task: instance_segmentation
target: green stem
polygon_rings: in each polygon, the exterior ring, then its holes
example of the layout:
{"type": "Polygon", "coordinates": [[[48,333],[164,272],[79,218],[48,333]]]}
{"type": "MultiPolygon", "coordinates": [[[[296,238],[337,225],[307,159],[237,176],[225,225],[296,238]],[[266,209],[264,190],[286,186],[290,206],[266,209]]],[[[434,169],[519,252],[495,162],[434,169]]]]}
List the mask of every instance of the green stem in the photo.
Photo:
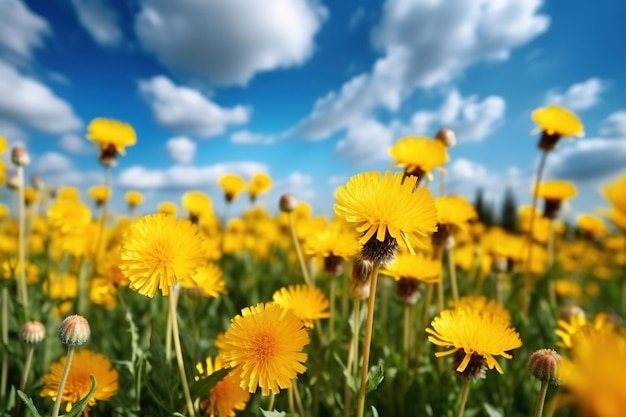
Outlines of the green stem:
{"type": "Polygon", "coordinates": [[[376,290],[378,278],[379,263],[375,262],[372,270],[372,274],[370,280],[370,292],[368,300],[368,308],[365,329],[365,335],[363,345],[363,350],[360,386],[357,407],[357,417],[363,417],[364,413],[367,382],[372,335],[373,333],[374,309],[375,305],[376,290]]]}
{"type": "Polygon", "coordinates": [[[335,308],[336,286],[336,281],[337,279],[335,275],[330,276],[329,291],[330,310],[329,327],[329,339],[332,341],[334,338],[334,330],[335,308]]]}
{"type": "Polygon", "coordinates": [[[460,400],[458,408],[456,412],[455,417],[462,417],[463,415],[467,399],[469,390],[469,385],[470,379],[464,378],[463,380],[463,384],[461,392],[460,400]]]}
{"type": "Polygon", "coordinates": [[[4,403],[6,391],[8,375],[8,353],[6,348],[9,342],[8,330],[9,310],[8,306],[9,300],[8,290],[7,287],[2,287],[2,315],[1,319],[2,327],[1,331],[2,333],[2,342],[5,347],[2,354],[2,372],[0,378],[0,402],[4,403]]]}
{"type": "Polygon", "coordinates": [[[303,405],[299,391],[297,383],[297,379],[294,378],[292,382],[292,387],[294,392],[294,396],[296,404],[297,409],[300,414],[300,416],[305,417],[305,413],[303,405]]]}
{"type": "Polygon", "coordinates": [[[534,226],[535,215],[538,199],[538,195],[537,190],[541,180],[547,157],[547,151],[542,151],[542,153],[537,171],[532,194],[533,194],[529,224],[527,235],[526,243],[528,247],[524,270],[524,283],[522,305],[522,309],[524,316],[528,316],[530,306],[532,287],[531,265],[532,263],[532,243],[533,239],[532,235],[534,226]]]}
{"type": "Polygon", "coordinates": [[[453,248],[447,249],[448,266],[450,278],[452,293],[454,301],[458,301],[459,297],[456,269],[454,262],[453,248]]]}
{"type": "Polygon", "coordinates": [[[410,347],[411,327],[411,312],[412,314],[411,304],[405,303],[403,307],[403,345],[402,349],[404,361],[407,368],[409,363],[410,347]]]}
{"type": "Polygon", "coordinates": [[[64,388],[71,366],[75,346],[69,344],[64,368],[59,384],[55,401],[52,413],[52,417],[58,417],[61,403],[63,395],[64,388]]]}
{"type": "Polygon", "coordinates": [[[288,213],[288,214],[292,238],[295,248],[304,279],[307,285],[313,286],[313,284],[309,274],[299,241],[296,233],[295,224],[292,211],[288,213]]]}
{"type": "MultiPolygon", "coordinates": [[[[175,350],[182,386],[188,412],[190,417],[195,417],[195,412],[191,398],[185,370],[184,363],[180,341],[176,310],[177,304],[174,297],[170,296],[169,299],[169,304],[171,313],[170,317],[172,325],[172,336],[174,343],[175,350]]],[[[170,288],[170,292],[175,294],[175,289],[173,285],[170,288]]]]}
{"type": "Polygon", "coordinates": [[[542,417],[545,400],[548,386],[548,382],[546,381],[542,381],[535,409],[534,417],[542,417]]]}
{"type": "Polygon", "coordinates": [[[26,279],[25,256],[26,252],[25,245],[26,219],[24,195],[24,167],[19,165],[17,166],[18,186],[18,219],[19,223],[18,238],[18,264],[17,268],[19,275],[19,282],[18,287],[20,300],[24,309],[25,315],[25,319],[29,320],[29,303],[26,279]]]}
{"type": "MultiPolygon", "coordinates": [[[[22,376],[19,387],[20,391],[24,392],[28,378],[32,361],[34,350],[34,345],[28,343],[27,348],[26,357],[22,376]]],[[[15,404],[12,416],[17,417],[21,404],[21,398],[18,396],[16,399],[16,404],[15,404]]]]}
{"type": "Polygon", "coordinates": [[[274,391],[270,391],[270,396],[268,405],[268,409],[269,411],[273,411],[273,409],[275,401],[275,395],[274,391]]]}

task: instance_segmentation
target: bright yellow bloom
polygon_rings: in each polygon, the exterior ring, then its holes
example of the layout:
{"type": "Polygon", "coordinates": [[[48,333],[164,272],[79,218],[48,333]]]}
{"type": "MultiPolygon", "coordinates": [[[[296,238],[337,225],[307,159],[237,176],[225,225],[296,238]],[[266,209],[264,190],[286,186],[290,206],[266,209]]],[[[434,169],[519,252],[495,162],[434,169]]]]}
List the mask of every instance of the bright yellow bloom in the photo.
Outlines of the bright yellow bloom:
{"type": "MultiPolygon", "coordinates": [[[[118,372],[104,355],[86,349],[81,349],[74,352],[69,373],[62,394],[62,401],[67,404],[65,408],[66,412],[79,400],[85,397],[91,388],[90,375],[96,380],[96,388],[94,394],[90,399],[85,410],[87,416],[89,408],[95,406],[97,401],[107,401],[118,391],[118,372]]],[[[41,397],[49,397],[55,400],[58,394],[59,385],[67,357],[65,356],[50,366],[49,373],[43,377],[44,387],[41,393],[41,397]]]]}
{"type": "Polygon", "coordinates": [[[413,176],[403,179],[403,173],[393,173],[387,171],[383,177],[380,172],[366,172],[355,175],[345,185],[338,188],[335,194],[336,202],[333,207],[336,213],[350,223],[356,223],[356,231],[363,233],[359,243],[366,244],[373,237],[380,242],[385,241],[387,234],[392,238],[405,244],[412,251],[410,238],[432,233],[437,230],[437,214],[432,196],[426,188],[414,189],[418,178],[413,176]]]}
{"type": "Polygon", "coordinates": [[[125,156],[125,148],[129,146],[135,145],[136,141],[135,131],[130,124],[115,120],[99,118],[92,120],[87,129],[87,138],[95,143],[100,145],[101,151],[101,156],[105,153],[114,151],[125,156]]]}
{"type": "Polygon", "coordinates": [[[264,173],[255,173],[248,185],[248,191],[251,201],[254,201],[258,195],[268,192],[272,186],[272,182],[271,178],[268,174],[264,173]]]}
{"type": "MultiPolygon", "coordinates": [[[[237,411],[244,410],[251,396],[249,391],[241,387],[239,378],[231,372],[216,384],[212,387],[207,397],[201,400],[200,407],[204,414],[210,417],[235,417],[237,411]]],[[[199,363],[196,367],[202,377],[206,377],[223,368],[223,362],[221,356],[217,355],[214,360],[210,357],[207,357],[204,363],[199,363]]]]}
{"type": "Polygon", "coordinates": [[[25,187],[24,190],[24,198],[25,206],[28,207],[32,205],[36,200],[38,195],[37,190],[31,187],[25,187]]]}
{"type": "Polygon", "coordinates": [[[547,181],[541,183],[535,190],[537,196],[546,200],[558,201],[562,201],[573,198],[577,195],[577,190],[575,185],[572,182],[557,180],[547,181]]]}
{"type": "Polygon", "coordinates": [[[212,213],[212,203],[210,197],[204,193],[199,191],[189,191],[184,194],[182,198],[182,205],[185,210],[189,213],[190,218],[194,219],[198,219],[204,215],[212,213]]]}
{"type": "Polygon", "coordinates": [[[4,153],[6,150],[8,146],[8,142],[7,141],[1,134],[0,136],[0,154],[4,153]]]}
{"type": "Polygon", "coordinates": [[[561,106],[552,104],[546,107],[537,109],[533,111],[531,116],[533,121],[538,125],[539,129],[545,132],[549,135],[557,135],[561,137],[577,136],[580,137],[584,135],[584,128],[579,118],[575,114],[561,106]]]}
{"type": "Polygon", "coordinates": [[[125,199],[129,207],[135,207],[143,203],[144,199],[144,198],[143,194],[137,191],[128,191],[125,195],[125,199]]]}
{"type": "Polygon", "coordinates": [[[244,179],[237,175],[233,174],[224,174],[219,178],[218,182],[219,186],[223,189],[225,194],[225,198],[227,202],[231,202],[235,200],[240,194],[246,190],[246,183],[244,179]]]}
{"type": "Polygon", "coordinates": [[[101,205],[109,199],[111,195],[111,190],[107,187],[103,185],[97,185],[89,188],[88,193],[91,198],[99,205],[101,205]]]}
{"type": "Polygon", "coordinates": [[[575,219],[579,229],[586,235],[593,238],[601,236],[606,234],[608,230],[602,219],[592,215],[588,214],[582,214],[575,219]]]}
{"type": "Polygon", "coordinates": [[[193,282],[181,282],[181,286],[187,288],[193,292],[198,292],[200,296],[210,298],[216,298],[223,294],[227,294],[226,284],[223,278],[223,273],[219,266],[213,263],[210,263],[199,268],[193,278],[193,282]]]}
{"type": "Polygon", "coordinates": [[[317,288],[302,284],[282,288],[273,294],[273,301],[285,309],[289,310],[302,320],[305,326],[313,329],[315,320],[331,317],[328,310],[330,305],[328,300],[322,291],[317,288]]]}
{"type": "Polygon", "coordinates": [[[58,189],[57,194],[57,200],[79,200],[80,198],[80,194],[79,190],[74,187],[68,186],[63,186],[58,189]]]}
{"type": "Polygon", "coordinates": [[[203,248],[203,239],[195,225],[185,219],[176,220],[173,216],[162,214],[156,214],[143,217],[132,222],[122,244],[120,267],[125,276],[130,280],[130,288],[146,296],[153,297],[157,289],[161,289],[163,295],[168,295],[170,287],[178,281],[189,281],[205,263],[205,258],[203,248]]]}
{"type": "Polygon", "coordinates": [[[399,140],[389,149],[389,153],[395,160],[395,165],[404,168],[407,175],[415,175],[420,179],[425,175],[432,179],[432,170],[441,166],[449,161],[449,157],[447,154],[447,148],[443,142],[438,140],[434,140],[427,137],[419,137],[409,136],[399,140]]]}
{"type": "Polygon", "coordinates": [[[626,175],[623,175],[617,178],[616,178],[610,182],[604,189],[604,195],[609,201],[612,206],[626,216],[626,175]]]}
{"type": "Polygon", "coordinates": [[[571,358],[564,357],[560,367],[560,378],[563,385],[571,394],[571,398],[582,413],[579,415],[598,417],[622,417],[626,408],[626,385],[624,381],[624,370],[626,366],[626,337],[623,332],[611,331],[583,333],[576,336],[574,346],[571,352],[571,358]]]}
{"type": "Polygon", "coordinates": [[[306,236],[303,247],[304,251],[309,255],[319,255],[325,258],[333,256],[346,259],[356,254],[359,250],[359,246],[354,233],[343,225],[334,223],[324,228],[315,230],[306,236]]]}
{"type": "Polygon", "coordinates": [[[157,211],[158,213],[176,216],[177,207],[175,203],[171,202],[161,202],[158,206],[157,211]]]}
{"type": "Polygon", "coordinates": [[[476,296],[464,296],[455,301],[454,300],[450,302],[451,307],[455,309],[473,309],[480,313],[494,316],[502,319],[509,324],[511,323],[511,316],[509,311],[502,305],[496,301],[488,298],[483,295],[478,295],[476,296]]]}
{"type": "Polygon", "coordinates": [[[401,279],[410,279],[427,283],[436,283],[441,281],[441,261],[425,255],[421,253],[414,254],[406,253],[400,253],[391,264],[383,267],[380,271],[381,274],[391,276],[397,281],[401,279]]]}
{"type": "Polygon", "coordinates": [[[438,357],[449,355],[461,350],[465,354],[456,372],[464,372],[473,356],[477,356],[485,360],[489,369],[495,368],[500,374],[504,373],[500,365],[493,357],[499,355],[509,359],[513,358],[508,352],[523,345],[518,334],[503,317],[486,314],[472,308],[445,310],[431,322],[431,327],[425,330],[430,334],[429,341],[437,346],[448,347],[453,347],[453,349],[434,353],[438,357]]]}
{"type": "Polygon", "coordinates": [[[463,197],[455,195],[447,196],[436,197],[434,200],[437,211],[439,224],[447,224],[456,226],[465,229],[469,221],[477,217],[476,211],[472,204],[463,197]]]}
{"type": "Polygon", "coordinates": [[[301,320],[291,312],[274,303],[266,304],[260,303],[255,306],[244,308],[240,314],[232,319],[231,325],[224,336],[222,351],[225,365],[232,368],[231,373],[241,378],[241,387],[246,388],[253,393],[260,387],[264,396],[274,393],[291,386],[293,378],[307,370],[303,364],[307,359],[307,354],[303,352],[303,348],[309,343],[309,336],[301,320]]]}

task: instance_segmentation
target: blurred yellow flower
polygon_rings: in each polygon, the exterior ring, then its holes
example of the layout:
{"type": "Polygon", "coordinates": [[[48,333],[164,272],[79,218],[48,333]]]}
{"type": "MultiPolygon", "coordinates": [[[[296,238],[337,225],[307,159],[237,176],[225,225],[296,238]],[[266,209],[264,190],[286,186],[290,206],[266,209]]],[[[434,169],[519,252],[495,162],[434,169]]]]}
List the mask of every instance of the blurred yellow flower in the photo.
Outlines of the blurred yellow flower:
{"type": "MultiPolygon", "coordinates": [[[[83,415],[88,416],[90,408],[96,405],[97,401],[107,401],[118,391],[118,372],[107,358],[101,354],[87,349],[79,349],[73,356],[65,385],[61,394],[62,402],[66,403],[65,411],[69,412],[73,405],[88,394],[91,388],[91,375],[96,381],[96,388],[94,394],[89,400],[83,415]]],[[[44,387],[41,392],[41,397],[49,397],[56,400],[63,371],[67,357],[65,356],[50,366],[49,373],[43,377],[44,387]]]]}
{"type": "Polygon", "coordinates": [[[417,176],[420,181],[425,174],[431,180],[432,178],[432,170],[441,166],[449,161],[446,145],[441,141],[422,136],[419,137],[409,136],[400,139],[389,149],[389,153],[395,160],[394,165],[404,168],[406,175],[412,175],[417,176]]]}
{"type": "Polygon", "coordinates": [[[410,279],[420,282],[431,283],[436,283],[441,281],[441,262],[438,260],[420,253],[413,254],[401,252],[390,265],[385,266],[381,268],[380,273],[392,277],[397,281],[403,278],[410,279]]]}
{"type": "Polygon", "coordinates": [[[206,260],[203,249],[203,239],[196,226],[186,219],[177,220],[172,216],[161,214],[145,216],[132,222],[122,244],[120,267],[125,276],[130,280],[130,288],[146,296],[153,297],[158,287],[166,297],[171,287],[178,281],[192,281],[199,268],[205,264],[206,260]]]}
{"type": "Polygon", "coordinates": [[[626,216],[626,175],[622,175],[614,179],[608,183],[605,187],[603,191],[605,196],[612,206],[626,216]]]}
{"type": "Polygon", "coordinates": [[[111,194],[111,190],[107,186],[103,185],[97,185],[89,188],[88,193],[89,197],[93,199],[96,203],[99,206],[103,205],[110,198],[111,194]]]}
{"type": "Polygon", "coordinates": [[[189,191],[184,194],[182,198],[182,206],[189,214],[190,220],[195,223],[204,215],[212,214],[212,203],[210,197],[204,193],[199,191],[189,191]]]}
{"type": "Polygon", "coordinates": [[[285,309],[294,313],[304,324],[307,328],[313,328],[316,320],[330,317],[330,313],[328,310],[330,305],[328,300],[322,291],[317,288],[302,284],[300,285],[293,285],[281,288],[273,294],[273,301],[285,309]]]}
{"type": "Polygon", "coordinates": [[[451,225],[466,229],[469,221],[475,219],[477,215],[476,211],[472,204],[463,197],[455,195],[446,196],[436,197],[434,200],[437,212],[437,217],[439,225],[451,225]]]}
{"type": "Polygon", "coordinates": [[[609,231],[603,221],[599,217],[588,214],[581,214],[576,218],[576,222],[581,232],[586,236],[592,238],[596,238],[606,234],[609,231]]]}
{"type": "Polygon", "coordinates": [[[306,368],[303,364],[307,359],[307,354],[303,352],[303,348],[309,343],[309,336],[301,320],[291,312],[274,303],[265,304],[260,303],[255,306],[244,308],[240,315],[233,318],[231,324],[223,338],[222,352],[225,365],[232,368],[231,373],[241,379],[240,387],[248,389],[252,394],[260,387],[264,396],[292,386],[292,381],[297,375],[305,372],[306,368]]]}
{"type": "MultiPolygon", "coordinates": [[[[237,411],[241,411],[245,409],[250,397],[250,392],[240,386],[240,379],[232,373],[229,373],[214,386],[210,390],[208,396],[200,400],[200,408],[204,415],[210,417],[235,417],[237,411]]],[[[206,377],[223,368],[223,361],[220,355],[213,358],[207,357],[205,361],[198,364],[196,367],[201,377],[206,377]]]]}
{"type": "Polygon", "coordinates": [[[455,301],[454,300],[450,301],[450,306],[455,309],[472,309],[481,314],[485,314],[500,318],[510,324],[511,322],[511,316],[509,311],[501,304],[495,300],[489,299],[483,295],[471,295],[462,297],[455,301]]]}
{"type": "Polygon", "coordinates": [[[268,174],[264,173],[256,173],[252,177],[248,186],[248,193],[250,197],[251,202],[254,202],[259,195],[267,192],[271,189],[272,185],[272,179],[268,174]]]}
{"type": "Polygon", "coordinates": [[[226,284],[223,278],[223,273],[219,266],[213,263],[210,263],[199,268],[196,273],[192,278],[193,282],[187,281],[181,282],[181,286],[195,294],[196,292],[200,297],[212,298],[216,298],[223,294],[227,294],[226,284]]]}
{"type": "Polygon", "coordinates": [[[132,208],[133,208],[143,203],[144,199],[144,198],[143,194],[137,191],[128,191],[125,195],[125,199],[128,206],[132,208]]]}
{"type": "Polygon", "coordinates": [[[561,106],[552,104],[546,107],[537,109],[533,111],[531,117],[538,127],[544,134],[540,142],[539,147],[543,150],[548,151],[554,149],[559,139],[562,137],[576,136],[581,137],[584,135],[584,128],[578,116],[561,106]]]}
{"type": "Polygon", "coordinates": [[[177,206],[174,202],[170,202],[166,201],[167,202],[162,202],[158,204],[157,211],[159,213],[169,215],[176,216],[177,206]]]}
{"type": "Polygon", "coordinates": [[[107,162],[107,160],[115,160],[117,154],[125,155],[125,148],[136,144],[136,135],[134,130],[130,124],[116,120],[101,118],[96,118],[91,121],[87,128],[87,138],[100,146],[100,150],[99,157],[101,161],[107,162]]]}
{"type": "Polygon", "coordinates": [[[246,190],[246,183],[244,179],[239,176],[235,174],[223,174],[218,180],[218,184],[224,190],[225,200],[230,203],[235,200],[240,194],[246,190]]]}

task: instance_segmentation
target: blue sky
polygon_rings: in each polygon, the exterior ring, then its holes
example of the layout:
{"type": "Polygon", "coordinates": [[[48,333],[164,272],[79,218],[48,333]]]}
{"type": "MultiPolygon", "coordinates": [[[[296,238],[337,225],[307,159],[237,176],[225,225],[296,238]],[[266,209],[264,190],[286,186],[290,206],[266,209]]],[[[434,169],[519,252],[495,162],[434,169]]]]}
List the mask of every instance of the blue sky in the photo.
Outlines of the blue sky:
{"type": "MultiPolygon", "coordinates": [[[[386,149],[406,134],[433,136],[442,125],[456,129],[459,144],[450,151],[452,161],[446,166],[450,192],[473,197],[479,186],[496,204],[506,187],[513,187],[521,204],[529,202],[530,186],[539,154],[530,117],[532,109],[556,102],[578,112],[585,126],[586,138],[563,143],[549,156],[546,178],[575,180],[580,194],[571,202],[570,215],[605,205],[597,189],[607,180],[626,170],[626,51],[623,46],[626,31],[619,18],[626,14],[626,4],[620,0],[564,2],[532,0],[347,0],[336,2],[305,0],[68,0],[0,0],[0,132],[11,144],[24,143],[33,157],[26,175],[37,174],[49,185],[74,185],[82,190],[103,182],[103,169],[97,164],[95,148],[84,138],[87,123],[99,116],[131,122],[139,139],[113,171],[115,190],[113,209],[123,212],[122,194],[129,189],[141,190],[148,197],[142,211],[153,211],[160,200],[179,202],[183,191],[200,190],[212,195],[217,212],[224,206],[216,181],[221,174],[232,172],[248,178],[257,171],[269,172],[276,187],[259,202],[274,212],[279,195],[288,191],[311,204],[317,214],[332,214],[333,189],[360,171],[393,169],[386,149]]],[[[233,213],[248,207],[246,198],[239,199],[233,213]]]]}

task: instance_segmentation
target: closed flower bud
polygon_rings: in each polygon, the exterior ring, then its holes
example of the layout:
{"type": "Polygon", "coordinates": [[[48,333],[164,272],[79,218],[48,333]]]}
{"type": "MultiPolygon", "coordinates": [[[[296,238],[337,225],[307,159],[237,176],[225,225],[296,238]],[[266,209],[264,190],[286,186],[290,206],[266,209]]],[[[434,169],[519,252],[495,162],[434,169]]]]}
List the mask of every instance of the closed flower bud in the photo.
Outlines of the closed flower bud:
{"type": "Polygon", "coordinates": [[[370,277],[372,273],[373,267],[373,263],[370,261],[360,256],[356,256],[352,264],[352,267],[350,277],[352,282],[356,284],[357,283],[363,284],[369,282],[370,277]]]}
{"type": "Polygon", "coordinates": [[[79,315],[71,315],[64,319],[59,328],[59,338],[63,344],[75,346],[81,345],[89,339],[90,335],[90,327],[88,321],[83,317],[79,315]]]}
{"type": "Polygon", "coordinates": [[[282,212],[289,213],[296,209],[297,204],[297,200],[296,199],[293,195],[289,194],[283,194],[280,198],[279,203],[279,207],[282,212]]]}
{"type": "Polygon", "coordinates": [[[352,297],[359,300],[363,300],[369,298],[370,292],[370,283],[368,282],[363,283],[352,281],[350,284],[350,293],[352,297]]]}
{"type": "Polygon", "coordinates": [[[23,325],[20,331],[19,336],[22,341],[27,344],[32,345],[40,343],[44,339],[45,335],[45,328],[43,324],[37,321],[29,321],[23,325]]]}
{"type": "Polygon", "coordinates": [[[445,144],[448,149],[455,146],[457,142],[456,135],[454,131],[450,128],[444,127],[439,130],[436,135],[435,139],[440,141],[445,144]]]}
{"type": "Polygon", "coordinates": [[[550,383],[555,385],[559,385],[558,372],[558,367],[561,361],[561,356],[555,351],[551,349],[540,349],[533,353],[530,358],[528,364],[528,369],[535,377],[541,381],[550,383]]]}
{"type": "Polygon", "coordinates": [[[12,161],[16,166],[25,166],[30,164],[30,157],[28,151],[23,147],[18,145],[13,147],[11,155],[12,161]]]}

